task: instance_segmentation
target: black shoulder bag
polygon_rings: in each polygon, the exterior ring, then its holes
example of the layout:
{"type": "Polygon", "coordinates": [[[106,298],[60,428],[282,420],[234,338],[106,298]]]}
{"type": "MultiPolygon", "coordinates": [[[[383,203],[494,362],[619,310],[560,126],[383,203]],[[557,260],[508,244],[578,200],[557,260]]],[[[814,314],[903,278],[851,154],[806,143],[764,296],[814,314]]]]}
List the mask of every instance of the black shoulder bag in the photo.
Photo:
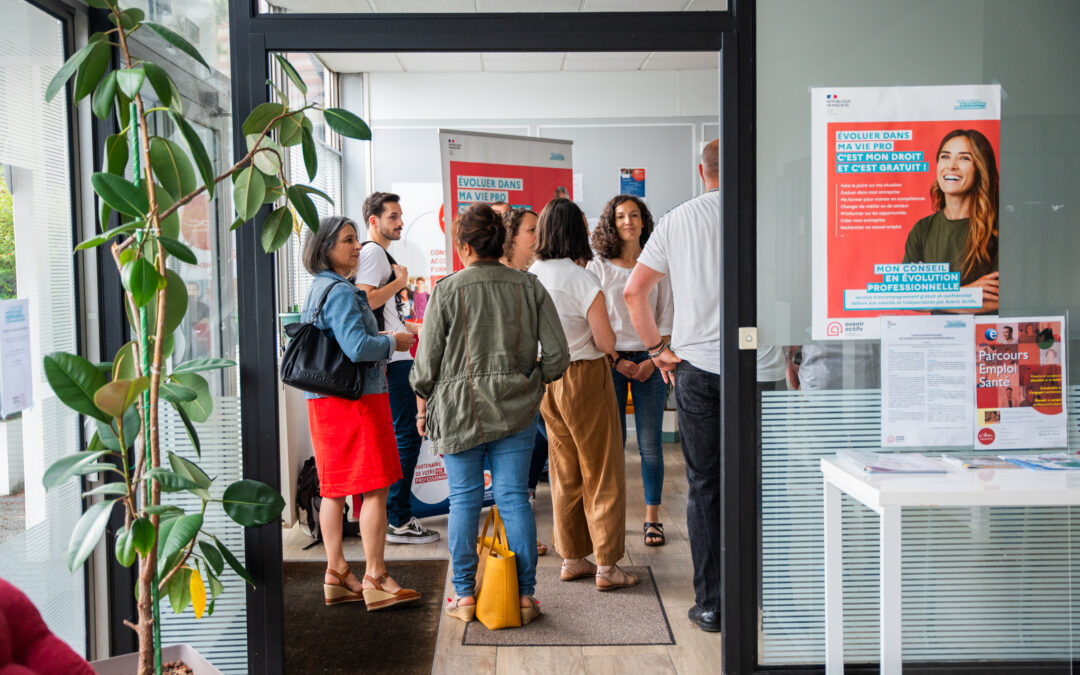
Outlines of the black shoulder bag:
{"type": "Polygon", "coordinates": [[[334,281],[323,293],[310,321],[306,323],[296,322],[285,327],[285,332],[291,339],[285,351],[280,368],[281,379],[284,384],[312,393],[354,400],[361,398],[368,363],[354,363],[343,351],[335,338],[315,326],[329,292],[337,284],[346,282],[334,281]]]}

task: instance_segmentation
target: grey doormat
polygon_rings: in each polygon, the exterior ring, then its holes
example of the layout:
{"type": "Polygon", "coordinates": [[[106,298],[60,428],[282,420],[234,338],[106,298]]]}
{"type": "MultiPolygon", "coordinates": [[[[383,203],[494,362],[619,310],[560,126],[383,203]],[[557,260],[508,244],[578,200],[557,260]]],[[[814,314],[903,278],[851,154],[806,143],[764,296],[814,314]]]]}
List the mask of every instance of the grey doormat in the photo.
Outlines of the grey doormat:
{"type": "MultiPolygon", "coordinates": [[[[291,675],[375,673],[401,675],[428,675],[431,671],[435,653],[442,598],[448,563],[444,560],[387,561],[388,572],[401,586],[421,591],[422,598],[419,604],[368,613],[362,602],[325,606],[322,585],[326,562],[284,562],[284,621],[286,673],[291,675]]],[[[362,574],[363,562],[354,562],[352,567],[355,574],[362,574]]]]}
{"type": "Polygon", "coordinates": [[[591,578],[568,582],[558,580],[559,566],[538,567],[536,596],[543,614],[525,627],[491,631],[478,621],[469,622],[464,632],[462,644],[481,646],[592,646],[615,645],[672,645],[675,641],[649,566],[637,566],[624,568],[639,577],[642,582],[633,588],[607,592],[598,592],[591,578]]]}

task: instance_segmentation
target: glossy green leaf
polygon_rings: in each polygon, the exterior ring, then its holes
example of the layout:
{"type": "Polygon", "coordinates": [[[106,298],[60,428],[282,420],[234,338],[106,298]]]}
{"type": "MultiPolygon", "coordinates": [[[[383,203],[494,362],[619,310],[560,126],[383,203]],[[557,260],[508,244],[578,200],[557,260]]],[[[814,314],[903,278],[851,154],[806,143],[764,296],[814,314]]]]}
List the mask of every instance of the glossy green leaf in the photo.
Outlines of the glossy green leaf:
{"type": "Polygon", "coordinates": [[[55,352],[46,356],[43,364],[47,381],[58,398],[67,406],[80,413],[105,422],[110,422],[109,416],[97,408],[93,401],[93,394],[107,383],[107,379],[104,373],[87,360],[77,355],[60,352],[55,352]]]}
{"type": "Polygon", "coordinates": [[[196,186],[195,174],[187,155],[177,143],[154,135],[150,140],[150,161],[156,178],[171,196],[183,196],[195,190],[196,186]]]}
{"type": "MultiPolygon", "coordinates": [[[[199,541],[198,546],[201,553],[210,570],[212,570],[214,575],[220,575],[224,568],[224,560],[217,548],[210,544],[204,541],[199,541]]],[[[211,574],[209,578],[215,578],[211,574]]]]}
{"type": "Polygon", "coordinates": [[[300,75],[292,64],[284,57],[277,53],[273,55],[282,67],[288,77],[301,93],[306,95],[307,91],[307,87],[300,75]]]}
{"type": "Polygon", "coordinates": [[[208,419],[212,411],[213,400],[209,390],[209,384],[204,378],[195,373],[184,373],[178,375],[174,374],[171,379],[181,385],[193,389],[197,392],[196,400],[179,404],[193,422],[203,423],[208,419]]]}
{"type": "Polygon", "coordinates": [[[169,580],[166,589],[171,607],[176,615],[182,614],[191,603],[191,598],[190,583],[192,575],[192,570],[185,567],[176,572],[169,580]]]}
{"type": "Polygon", "coordinates": [[[209,488],[212,482],[210,478],[202,469],[192,462],[182,457],[171,451],[168,454],[169,463],[175,473],[184,477],[203,488],[209,488]]]}
{"type": "Polygon", "coordinates": [[[163,236],[159,236],[158,241],[168,254],[187,264],[195,265],[198,264],[198,259],[192,250],[185,244],[174,238],[163,236]]]}
{"type": "Polygon", "coordinates": [[[331,205],[335,202],[325,193],[318,189],[307,185],[298,184],[298,185],[291,186],[302,191],[306,194],[313,194],[320,197],[331,205]]]}
{"type": "Polygon", "coordinates": [[[188,490],[197,489],[199,486],[186,478],[170,470],[159,467],[148,469],[145,475],[148,480],[156,480],[159,484],[163,492],[178,492],[188,490]]]}
{"type": "Polygon", "coordinates": [[[180,403],[173,403],[173,407],[181,418],[190,441],[197,454],[201,459],[201,445],[198,434],[190,417],[180,403]]]}
{"type": "Polygon", "coordinates": [[[201,140],[186,119],[171,109],[168,114],[170,118],[177,127],[189,150],[205,186],[209,197],[213,198],[214,188],[214,178],[213,167],[208,154],[201,140]]]}
{"type": "MultiPolygon", "coordinates": [[[[168,340],[182,321],[187,311],[188,298],[186,285],[182,278],[173,270],[167,268],[165,285],[166,293],[166,308],[165,327],[166,343],[164,347],[168,347],[168,340]]],[[[156,322],[157,308],[157,297],[154,296],[147,308],[149,326],[153,326],[156,322]]],[[[135,318],[130,315],[129,307],[125,304],[125,310],[128,315],[129,322],[135,325],[135,318]]],[[[153,353],[151,344],[151,355],[153,353]]]]}
{"type": "MultiPolygon", "coordinates": [[[[179,210],[178,210],[159,222],[162,235],[176,239],[180,236],[180,229],[179,210]]],[[[158,213],[163,213],[169,209],[175,202],[174,196],[161,184],[155,183],[154,190],[158,209],[158,213]]],[[[148,193],[146,198],[149,199],[148,193]]]]}
{"type": "Polygon", "coordinates": [[[160,384],[159,394],[163,399],[172,403],[181,403],[193,401],[197,398],[197,394],[194,390],[172,382],[164,381],[160,384]]]}
{"type": "Polygon", "coordinates": [[[236,557],[221,541],[214,538],[218,548],[226,562],[232,570],[254,588],[254,582],[250,575],[236,557]]]}
{"type": "Polygon", "coordinates": [[[294,146],[301,143],[304,126],[305,115],[302,111],[298,111],[282,119],[279,131],[279,142],[281,146],[286,147],[294,146]]]}
{"type": "MultiPolygon", "coordinates": [[[[141,9],[135,8],[130,8],[119,12],[120,18],[121,26],[126,31],[130,31],[137,24],[145,19],[145,14],[141,9]]],[[[109,13],[109,21],[116,25],[117,21],[116,14],[109,13]]]]}
{"type": "Polygon", "coordinates": [[[130,567],[135,561],[137,554],[130,529],[126,529],[117,533],[115,540],[115,555],[118,562],[124,567],[130,567]]]}
{"type": "Polygon", "coordinates": [[[139,66],[134,68],[125,68],[116,72],[116,83],[118,88],[129,98],[134,99],[139,93],[145,80],[146,76],[145,70],[139,66]]]}
{"type": "Polygon", "coordinates": [[[133,301],[137,307],[145,306],[151,301],[164,281],[153,265],[145,258],[139,258],[122,268],[121,278],[124,288],[131,292],[133,301]]]}
{"type": "Polygon", "coordinates": [[[138,553],[144,556],[148,555],[156,543],[157,532],[148,518],[139,517],[133,521],[131,530],[134,547],[138,553]]]}
{"type": "Polygon", "coordinates": [[[360,140],[371,140],[371,130],[363,120],[349,111],[341,108],[327,108],[323,110],[326,123],[332,129],[343,136],[360,140]]]}
{"type": "Polygon", "coordinates": [[[127,409],[133,405],[141,394],[149,388],[149,377],[140,377],[133,380],[115,380],[106,384],[97,391],[94,396],[95,405],[104,412],[114,418],[121,417],[127,409]]]}
{"type": "Polygon", "coordinates": [[[243,225],[247,220],[241,217],[237,217],[230,226],[229,230],[234,231],[243,225]]]}
{"type": "Polygon", "coordinates": [[[263,197],[265,193],[265,181],[261,173],[252,166],[248,166],[240,172],[234,187],[234,206],[239,217],[249,221],[255,215],[262,204],[263,197]]]}
{"type": "Polygon", "coordinates": [[[139,376],[139,372],[141,364],[139,353],[139,347],[137,341],[130,341],[121,347],[117,352],[113,360],[111,369],[112,375],[112,379],[133,379],[139,376]]]}
{"type": "Polygon", "coordinates": [[[283,114],[285,109],[282,104],[273,102],[268,102],[258,105],[248,116],[241,127],[245,137],[252,134],[261,134],[271,123],[277,117],[283,114]]]}
{"type": "Polygon", "coordinates": [[[305,128],[302,134],[302,152],[305,167],[309,180],[313,181],[317,173],[317,153],[315,143],[311,131],[305,128]]]}
{"type": "Polygon", "coordinates": [[[92,102],[91,107],[93,112],[98,118],[103,120],[107,119],[112,109],[117,87],[117,75],[116,71],[111,71],[105,77],[101,84],[95,90],[92,96],[92,102]]]}
{"type": "Polygon", "coordinates": [[[93,464],[108,451],[101,451],[90,451],[77,453],[63,457],[52,464],[45,472],[41,482],[47,491],[65,482],[75,475],[84,475],[83,468],[93,464]]]}
{"type": "Polygon", "coordinates": [[[127,134],[115,134],[110,136],[106,139],[105,148],[105,152],[106,156],[104,165],[106,172],[121,177],[125,175],[129,154],[127,134]]]}
{"type": "Polygon", "coordinates": [[[248,479],[244,479],[229,485],[222,496],[222,505],[226,513],[236,522],[246,527],[264,525],[278,519],[285,505],[284,500],[280,494],[266,483],[248,479]]]}
{"type": "Polygon", "coordinates": [[[159,504],[157,505],[151,505],[146,508],[145,511],[148,515],[158,515],[163,517],[170,516],[176,516],[183,513],[183,510],[174,505],[168,504],[159,504]]]}
{"type": "Polygon", "coordinates": [[[116,3],[109,0],[88,0],[89,6],[96,8],[103,9],[107,9],[111,10],[116,8],[116,3]]]}
{"type": "Polygon", "coordinates": [[[182,113],[182,102],[180,94],[175,84],[165,71],[155,63],[149,62],[143,62],[143,67],[146,77],[162,105],[178,113],[182,113]]]}
{"type": "Polygon", "coordinates": [[[89,507],[76,524],[71,536],[68,549],[67,562],[69,570],[73,572],[81,566],[86,559],[93,551],[105,530],[113,507],[117,500],[109,500],[96,503],[89,507]]]}
{"type": "Polygon", "coordinates": [[[237,363],[229,359],[215,358],[202,358],[191,360],[180,364],[171,371],[173,375],[198,372],[209,370],[215,370],[228,367],[235,366],[237,363]]]}
{"type": "Polygon", "coordinates": [[[292,186],[288,188],[288,198],[293,207],[304,222],[315,233],[318,229],[319,223],[319,215],[313,203],[306,193],[296,188],[296,186],[292,186]]]}
{"type": "MultiPolygon", "coordinates": [[[[269,136],[262,136],[260,141],[260,134],[249,134],[245,139],[249,151],[257,149],[252,158],[252,163],[260,172],[269,176],[275,176],[280,172],[283,153],[281,146],[269,136]],[[258,146],[255,145],[258,140],[258,146]]],[[[265,177],[264,179],[264,191],[265,189],[265,177]]]]}
{"type": "Polygon", "coordinates": [[[127,449],[133,446],[141,428],[142,420],[137,406],[132,406],[124,413],[123,424],[124,444],[122,449],[117,436],[115,422],[106,423],[99,421],[95,421],[98,437],[103,446],[114,452],[119,452],[123,449],[127,449]]]}
{"type": "Polygon", "coordinates": [[[46,90],[45,97],[46,102],[50,102],[62,88],[99,43],[95,41],[87,44],[70,57],[61,67],[54,76],[50,82],[46,90]]]}
{"type": "Polygon", "coordinates": [[[184,38],[166,26],[153,22],[144,22],[143,25],[154,31],[172,45],[190,56],[211,71],[210,67],[197,50],[184,38]]]}
{"type": "MultiPolygon", "coordinates": [[[[224,586],[216,576],[212,575],[208,575],[208,580],[212,599],[216,599],[224,590],[224,586]]],[[[208,609],[208,614],[213,614],[213,601],[208,609]]]]}
{"type": "Polygon", "coordinates": [[[286,207],[282,207],[270,212],[263,224],[261,234],[261,241],[264,251],[269,252],[275,251],[285,244],[293,232],[293,217],[291,211],[286,207]]]}
{"type": "Polygon", "coordinates": [[[203,516],[200,512],[179,517],[170,531],[160,554],[166,558],[186,548],[197,535],[203,524],[203,516]]]}
{"type": "Polygon", "coordinates": [[[143,217],[149,211],[149,204],[145,193],[142,189],[118,175],[111,173],[98,172],[91,175],[91,182],[95,191],[113,210],[133,216],[143,217]]]}
{"type": "Polygon", "coordinates": [[[117,481],[104,484],[95,488],[82,493],[83,498],[97,495],[120,496],[124,496],[128,495],[127,486],[123,481],[117,481]]]}
{"type": "Polygon", "coordinates": [[[79,67],[75,77],[74,96],[74,101],[78,101],[90,94],[101,81],[109,65],[110,51],[109,45],[103,41],[90,43],[91,49],[85,60],[79,67]]]}

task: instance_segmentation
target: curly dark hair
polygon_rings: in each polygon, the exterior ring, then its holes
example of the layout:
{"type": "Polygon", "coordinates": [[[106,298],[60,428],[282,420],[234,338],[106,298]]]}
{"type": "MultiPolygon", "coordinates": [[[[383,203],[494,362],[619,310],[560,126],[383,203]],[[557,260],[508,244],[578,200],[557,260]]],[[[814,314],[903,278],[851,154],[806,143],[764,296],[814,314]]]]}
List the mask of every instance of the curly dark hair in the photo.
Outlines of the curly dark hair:
{"type": "Polygon", "coordinates": [[[529,214],[538,217],[536,212],[527,208],[514,208],[502,215],[503,224],[506,231],[506,237],[503,255],[508,259],[513,255],[514,242],[525,216],[529,214]]]}
{"type": "Polygon", "coordinates": [[[614,197],[605,205],[598,223],[592,232],[591,239],[592,247],[600,257],[607,259],[617,258],[622,254],[623,242],[619,235],[615,220],[615,212],[617,207],[626,202],[632,202],[640,209],[643,225],[639,240],[640,245],[643,249],[654,228],[654,222],[648,207],[637,197],[625,194],[614,197]]]}

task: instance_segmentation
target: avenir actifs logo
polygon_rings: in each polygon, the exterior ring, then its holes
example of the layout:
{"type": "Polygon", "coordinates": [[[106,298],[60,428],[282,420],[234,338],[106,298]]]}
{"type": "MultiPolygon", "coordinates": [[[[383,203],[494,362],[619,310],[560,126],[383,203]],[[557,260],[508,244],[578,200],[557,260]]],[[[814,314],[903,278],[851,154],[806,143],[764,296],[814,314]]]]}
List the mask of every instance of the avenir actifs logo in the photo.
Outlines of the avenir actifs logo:
{"type": "Polygon", "coordinates": [[[843,326],[840,322],[836,321],[832,321],[827,324],[826,331],[826,337],[835,337],[839,336],[843,334],[843,326]]]}
{"type": "Polygon", "coordinates": [[[998,336],[996,329],[991,327],[986,329],[984,336],[987,340],[992,341],[996,340],[998,336]]]}

